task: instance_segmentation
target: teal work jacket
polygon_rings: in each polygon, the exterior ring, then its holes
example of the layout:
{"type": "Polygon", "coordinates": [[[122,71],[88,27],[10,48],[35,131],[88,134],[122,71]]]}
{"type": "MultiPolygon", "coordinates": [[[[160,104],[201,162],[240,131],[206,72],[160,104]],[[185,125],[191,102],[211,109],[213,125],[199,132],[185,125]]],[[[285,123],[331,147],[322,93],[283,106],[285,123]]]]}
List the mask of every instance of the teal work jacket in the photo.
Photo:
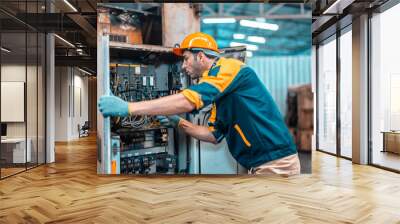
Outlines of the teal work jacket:
{"type": "Polygon", "coordinates": [[[280,113],[276,104],[265,86],[259,79],[254,70],[247,66],[239,60],[224,58],[219,58],[212,68],[203,74],[198,84],[192,86],[182,91],[183,95],[196,106],[196,111],[208,105],[212,104],[212,108],[210,117],[208,121],[209,129],[219,142],[225,137],[230,151],[232,155],[241,165],[249,170],[268,162],[275,160],[297,153],[296,147],[294,143],[291,135],[280,113]]]}

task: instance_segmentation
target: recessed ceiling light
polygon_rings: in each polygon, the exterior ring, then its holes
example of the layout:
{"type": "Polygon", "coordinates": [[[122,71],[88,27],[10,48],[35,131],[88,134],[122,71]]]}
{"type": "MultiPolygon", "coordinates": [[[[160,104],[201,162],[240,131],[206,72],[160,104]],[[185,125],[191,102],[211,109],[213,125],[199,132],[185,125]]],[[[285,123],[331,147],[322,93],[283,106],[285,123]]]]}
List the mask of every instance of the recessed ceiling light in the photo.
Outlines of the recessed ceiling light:
{"type": "Polygon", "coordinates": [[[324,11],[322,14],[328,14],[330,13],[335,14],[339,14],[339,7],[342,0],[337,0],[325,10],[324,11]]]}
{"type": "Polygon", "coordinates": [[[75,48],[75,45],[74,45],[70,42],[60,36],[56,34],[53,35],[68,45],[74,48],[75,48]]]}
{"type": "Polygon", "coordinates": [[[79,70],[84,73],[91,76],[92,74],[93,73],[89,73],[89,72],[78,67],[79,70]]]}
{"type": "Polygon", "coordinates": [[[12,51],[4,47],[1,47],[1,49],[0,47],[1,51],[3,51],[7,53],[10,53],[12,51]]]}
{"type": "Polygon", "coordinates": [[[74,12],[78,12],[78,11],[68,0],[64,0],[64,1],[74,12]]]}

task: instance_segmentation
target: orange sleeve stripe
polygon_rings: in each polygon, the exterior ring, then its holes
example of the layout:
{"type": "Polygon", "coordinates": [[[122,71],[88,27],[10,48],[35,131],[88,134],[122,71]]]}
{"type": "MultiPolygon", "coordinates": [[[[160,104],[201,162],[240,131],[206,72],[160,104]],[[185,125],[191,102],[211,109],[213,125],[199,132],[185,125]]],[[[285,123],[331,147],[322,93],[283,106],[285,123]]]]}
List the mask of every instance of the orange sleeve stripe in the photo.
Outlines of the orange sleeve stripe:
{"type": "Polygon", "coordinates": [[[201,96],[196,92],[192,90],[188,89],[186,89],[181,92],[190,102],[194,104],[197,110],[203,107],[203,101],[201,100],[201,96]]]}
{"type": "Polygon", "coordinates": [[[216,107],[215,103],[213,103],[210,116],[208,122],[213,123],[216,121],[216,116],[217,114],[216,107]]]}
{"type": "Polygon", "coordinates": [[[235,124],[234,127],[239,134],[246,145],[246,146],[250,147],[251,145],[252,144],[248,141],[243,132],[239,126],[240,125],[235,124]]]}

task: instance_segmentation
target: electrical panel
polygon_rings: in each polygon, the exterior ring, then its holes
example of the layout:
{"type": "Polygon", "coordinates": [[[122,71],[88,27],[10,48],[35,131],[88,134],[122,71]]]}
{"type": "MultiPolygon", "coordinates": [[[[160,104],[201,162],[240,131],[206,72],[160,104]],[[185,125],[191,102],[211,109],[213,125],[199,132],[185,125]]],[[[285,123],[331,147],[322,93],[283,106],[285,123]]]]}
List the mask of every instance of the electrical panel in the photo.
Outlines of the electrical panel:
{"type": "MultiPolygon", "coordinates": [[[[119,142],[115,144],[119,151],[117,158],[113,159],[116,172],[122,174],[170,174],[178,172],[177,162],[178,158],[178,150],[174,143],[174,130],[171,128],[163,127],[154,116],[140,115],[112,118],[111,121],[112,142],[119,142]]],[[[167,60],[163,61],[161,56],[154,53],[153,60],[148,60],[144,57],[131,57],[129,62],[120,57],[114,60],[110,65],[110,85],[111,93],[129,102],[138,102],[156,99],[165,96],[177,93],[182,87],[182,75],[180,71],[180,61],[167,60]]]]}
{"type": "MultiPolygon", "coordinates": [[[[102,3],[98,5],[97,24],[97,83],[98,96],[113,94],[127,101],[134,102],[151,100],[177,93],[192,84],[190,78],[180,72],[182,59],[173,54],[172,48],[162,46],[162,14],[152,9],[148,12],[144,13],[126,5],[107,3],[102,3]]],[[[225,142],[215,146],[205,143],[201,143],[186,134],[183,130],[164,127],[152,116],[104,117],[99,114],[97,118],[98,129],[97,133],[98,155],[97,162],[99,174],[171,174],[175,173],[196,174],[233,174],[238,172],[236,161],[230,160],[231,156],[225,142]]],[[[221,56],[236,58],[243,61],[246,55],[246,47],[220,48],[221,56]]],[[[208,108],[204,108],[198,113],[185,113],[183,118],[198,125],[206,125],[206,119],[205,114],[209,114],[208,108]]]]}
{"type": "MultiPolygon", "coordinates": [[[[181,130],[162,126],[154,116],[141,115],[124,117],[112,117],[107,120],[100,129],[100,136],[105,136],[98,141],[100,152],[99,166],[102,170],[101,173],[142,175],[151,174],[232,174],[238,172],[238,164],[231,157],[230,153],[225,144],[214,147],[209,144],[200,144],[181,130]]],[[[177,93],[191,84],[188,76],[183,74],[181,70],[182,59],[174,55],[171,48],[151,45],[133,45],[110,42],[109,47],[109,53],[104,53],[107,63],[103,71],[107,71],[108,75],[98,81],[103,85],[99,91],[109,93],[129,102],[141,102],[155,99],[177,93]]],[[[197,114],[186,113],[184,118],[199,125],[205,125],[209,108],[205,108],[197,114]],[[195,122],[199,120],[204,122],[195,122]]],[[[232,54],[231,57],[239,57],[243,56],[242,52],[235,49],[224,49],[224,54],[232,54]]]]}

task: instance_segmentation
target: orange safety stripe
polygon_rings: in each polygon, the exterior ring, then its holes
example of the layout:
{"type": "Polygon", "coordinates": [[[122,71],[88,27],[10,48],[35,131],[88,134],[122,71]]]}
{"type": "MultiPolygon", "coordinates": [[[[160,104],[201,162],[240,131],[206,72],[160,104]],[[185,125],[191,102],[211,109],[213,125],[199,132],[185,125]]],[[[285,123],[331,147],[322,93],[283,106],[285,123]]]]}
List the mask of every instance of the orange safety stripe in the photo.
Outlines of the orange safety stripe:
{"type": "Polygon", "coordinates": [[[252,146],[251,145],[251,144],[247,139],[241,129],[238,124],[235,124],[234,127],[239,134],[246,145],[248,147],[252,146]]]}

